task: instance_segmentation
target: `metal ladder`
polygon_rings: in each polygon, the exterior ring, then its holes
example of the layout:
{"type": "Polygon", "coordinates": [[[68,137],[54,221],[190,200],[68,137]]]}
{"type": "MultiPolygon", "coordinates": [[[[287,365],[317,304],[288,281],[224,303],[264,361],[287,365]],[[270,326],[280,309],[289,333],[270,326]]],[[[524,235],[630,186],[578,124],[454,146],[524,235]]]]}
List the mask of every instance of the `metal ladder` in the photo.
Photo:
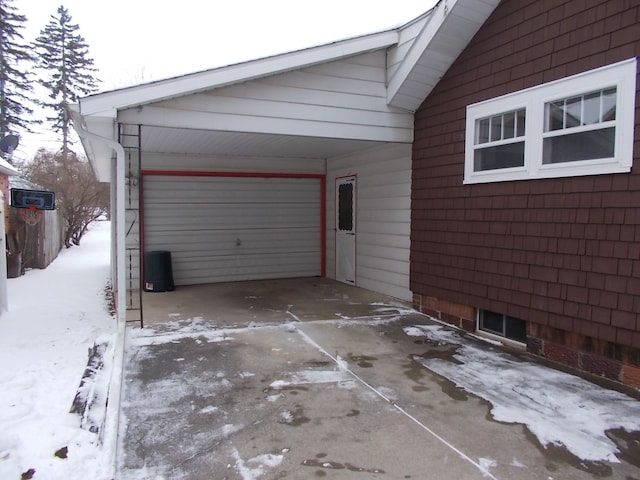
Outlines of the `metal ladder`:
{"type": "Polygon", "coordinates": [[[125,263],[126,289],[126,322],[139,322],[141,329],[144,325],[142,294],[142,272],[141,243],[142,239],[141,224],[141,156],[141,135],[142,129],[141,125],[118,124],[118,141],[123,146],[125,153],[125,249],[126,256],[125,263]]]}

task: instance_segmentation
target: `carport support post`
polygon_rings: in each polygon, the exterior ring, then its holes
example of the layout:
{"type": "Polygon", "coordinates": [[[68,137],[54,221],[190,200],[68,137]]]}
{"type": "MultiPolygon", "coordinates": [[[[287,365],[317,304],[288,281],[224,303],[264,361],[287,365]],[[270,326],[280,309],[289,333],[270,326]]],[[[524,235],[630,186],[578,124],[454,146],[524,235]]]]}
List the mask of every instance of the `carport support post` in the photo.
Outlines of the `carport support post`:
{"type": "MultiPolygon", "coordinates": [[[[8,310],[7,274],[6,255],[4,251],[0,256],[0,314],[8,310]]],[[[4,200],[4,194],[0,190],[0,243],[4,244],[6,242],[5,231],[4,214],[6,206],[4,200]]],[[[6,248],[2,250],[6,250],[6,248]]]]}

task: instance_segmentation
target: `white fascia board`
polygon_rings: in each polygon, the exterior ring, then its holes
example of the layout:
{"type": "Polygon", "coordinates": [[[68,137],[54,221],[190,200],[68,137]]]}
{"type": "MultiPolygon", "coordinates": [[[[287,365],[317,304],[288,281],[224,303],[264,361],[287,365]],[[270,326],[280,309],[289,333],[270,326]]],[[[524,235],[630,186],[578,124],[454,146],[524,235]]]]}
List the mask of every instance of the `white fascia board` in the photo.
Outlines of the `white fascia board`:
{"type": "Polygon", "coordinates": [[[115,124],[115,119],[110,116],[102,116],[78,117],[74,116],[73,126],[79,135],[86,154],[98,181],[103,182],[110,182],[112,173],[111,165],[111,161],[114,155],[113,149],[102,142],[98,142],[80,134],[83,127],[85,131],[106,139],[116,141],[115,124]],[[83,125],[76,125],[75,118],[82,118],[83,125]]]}
{"type": "Polygon", "coordinates": [[[3,174],[15,176],[20,176],[20,172],[12,165],[8,162],[2,158],[0,158],[0,174],[3,174]]]}
{"type": "Polygon", "coordinates": [[[237,83],[298,69],[396,45],[399,37],[396,29],[329,44],[219,68],[113,91],[93,95],[80,99],[77,109],[85,117],[91,115],[110,115],[119,110],[148,104],[210,89],[223,87],[237,83]]]}
{"type": "MultiPolygon", "coordinates": [[[[392,104],[394,98],[398,93],[404,82],[418,63],[423,54],[435,37],[442,25],[451,5],[449,2],[439,2],[433,10],[430,16],[419,35],[414,41],[401,64],[389,82],[388,91],[388,103],[392,104]]],[[[458,0],[453,0],[453,6],[458,0]]]]}
{"type": "MultiPolygon", "coordinates": [[[[448,0],[439,2],[435,7],[420,33],[414,41],[403,61],[390,80],[387,92],[387,104],[396,106],[394,102],[405,82],[414,71],[429,49],[433,49],[435,54],[444,54],[437,50],[437,36],[447,34],[447,20],[453,16],[458,16],[468,22],[474,27],[467,30],[464,41],[455,48],[455,53],[446,69],[450,66],[490,15],[501,0],[448,0]]],[[[420,102],[413,106],[412,110],[418,109],[420,102]]],[[[431,92],[425,92],[424,98],[431,92]]],[[[448,45],[449,50],[455,46],[448,45]]],[[[442,76],[442,71],[437,73],[442,76]]]]}

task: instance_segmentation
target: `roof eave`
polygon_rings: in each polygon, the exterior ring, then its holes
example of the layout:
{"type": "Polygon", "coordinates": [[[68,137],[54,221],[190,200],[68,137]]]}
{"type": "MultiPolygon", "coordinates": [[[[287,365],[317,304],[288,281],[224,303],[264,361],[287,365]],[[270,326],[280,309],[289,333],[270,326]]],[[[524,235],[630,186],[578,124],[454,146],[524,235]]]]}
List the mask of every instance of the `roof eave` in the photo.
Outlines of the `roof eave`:
{"type": "Polygon", "coordinates": [[[118,110],[144,105],[214,88],[218,88],[263,77],[307,67],[375,50],[386,48],[397,43],[398,36],[397,28],[328,44],[218,68],[135,86],[88,96],[81,99],[75,107],[84,117],[94,115],[115,117],[118,110]]]}
{"type": "Polygon", "coordinates": [[[0,157],[0,174],[3,174],[13,176],[20,176],[20,172],[12,165],[7,161],[4,159],[0,157]]]}
{"type": "Polygon", "coordinates": [[[113,149],[106,142],[115,141],[115,119],[109,115],[83,117],[76,111],[77,106],[72,106],[72,125],[78,134],[88,160],[98,181],[103,182],[110,182],[112,178],[111,160],[114,155],[113,149]],[[96,142],[96,138],[105,140],[96,142]]]}
{"type": "Polygon", "coordinates": [[[410,48],[402,63],[389,81],[387,93],[387,101],[389,105],[415,112],[431,92],[440,79],[466,47],[500,2],[500,0],[449,0],[437,4],[410,48]],[[459,28],[460,23],[465,28],[459,28]],[[425,71],[431,72],[425,76],[425,71]]]}

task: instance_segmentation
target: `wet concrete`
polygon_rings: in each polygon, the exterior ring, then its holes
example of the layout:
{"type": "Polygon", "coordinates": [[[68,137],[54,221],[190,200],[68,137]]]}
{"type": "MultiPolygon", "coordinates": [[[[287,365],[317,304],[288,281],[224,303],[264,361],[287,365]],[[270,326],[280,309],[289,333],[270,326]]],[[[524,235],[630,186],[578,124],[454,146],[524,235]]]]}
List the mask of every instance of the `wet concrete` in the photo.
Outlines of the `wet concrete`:
{"type": "Polygon", "coordinates": [[[118,458],[120,479],[306,479],[317,478],[350,479],[378,478],[397,479],[583,479],[587,478],[640,479],[639,455],[640,435],[616,429],[607,434],[620,447],[619,463],[583,462],[560,447],[543,447],[524,425],[495,422],[490,414],[491,405],[425,368],[418,360],[433,358],[455,363],[458,345],[407,336],[402,329],[407,326],[432,324],[431,319],[408,309],[405,303],[376,294],[322,279],[306,279],[277,286],[277,282],[252,282],[211,290],[198,302],[196,293],[149,298],[155,306],[146,305],[146,321],[153,329],[128,331],[122,430],[118,458]]]}

